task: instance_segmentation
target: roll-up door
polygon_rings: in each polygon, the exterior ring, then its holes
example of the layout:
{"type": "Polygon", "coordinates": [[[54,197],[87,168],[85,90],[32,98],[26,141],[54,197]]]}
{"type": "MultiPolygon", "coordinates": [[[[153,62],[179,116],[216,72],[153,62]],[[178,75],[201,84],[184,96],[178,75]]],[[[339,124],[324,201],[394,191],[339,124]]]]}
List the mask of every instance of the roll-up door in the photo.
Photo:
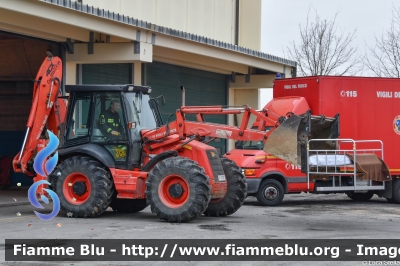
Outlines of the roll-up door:
{"type": "MultiPolygon", "coordinates": [[[[158,62],[145,65],[146,69],[146,85],[152,87],[152,97],[163,95],[166,101],[165,106],[160,106],[160,110],[165,124],[171,113],[175,113],[176,109],[179,109],[182,104],[181,86],[185,87],[185,105],[227,105],[226,76],[221,74],[199,70],[158,62]]],[[[226,139],[217,139],[209,143],[209,144],[217,148],[218,152],[222,155],[226,152],[226,139]]],[[[226,124],[227,120],[226,115],[216,116],[204,116],[207,122],[226,124]]],[[[185,118],[191,120],[195,120],[195,115],[190,115],[185,118]]],[[[171,121],[175,120],[174,114],[171,119],[171,121]]]]}

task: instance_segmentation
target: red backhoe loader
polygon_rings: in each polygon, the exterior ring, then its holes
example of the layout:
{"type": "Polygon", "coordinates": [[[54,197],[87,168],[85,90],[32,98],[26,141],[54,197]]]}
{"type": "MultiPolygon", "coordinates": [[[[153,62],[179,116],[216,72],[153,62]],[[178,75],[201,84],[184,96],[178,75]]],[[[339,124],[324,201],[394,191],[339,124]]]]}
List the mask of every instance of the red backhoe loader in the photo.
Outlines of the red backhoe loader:
{"type": "MultiPolygon", "coordinates": [[[[317,119],[308,112],[299,116],[290,113],[286,117],[269,118],[267,111],[258,112],[249,107],[232,109],[219,106],[183,106],[175,112],[176,119],[163,124],[156,100],[150,97],[151,88],[146,86],[126,85],[77,85],[65,86],[68,97],[62,96],[60,90],[62,74],[62,64],[60,58],[49,55],[44,61],[36,77],[33,94],[33,103],[27,126],[27,131],[21,152],[13,160],[14,171],[22,172],[35,177],[35,181],[42,178],[32,168],[36,154],[49,143],[47,129],[59,138],[59,146],[57,152],[58,164],[48,177],[52,189],[59,196],[61,209],[68,217],[94,217],[100,215],[109,207],[118,212],[138,212],[150,205],[152,210],[160,219],[170,222],[188,222],[203,214],[207,216],[224,216],[233,214],[241,207],[247,195],[247,187],[245,178],[240,169],[234,162],[226,158],[220,158],[215,148],[206,144],[205,138],[224,138],[238,140],[267,140],[273,134],[294,134],[294,142],[289,138],[290,145],[284,145],[285,150],[275,155],[284,157],[298,153],[298,148],[301,143],[305,144],[308,136],[311,136],[311,121],[317,119]],[[208,123],[204,119],[204,115],[222,115],[244,113],[240,127],[208,123]],[[260,120],[259,129],[264,128],[265,123],[274,124],[274,128],[267,132],[247,128],[250,115],[254,115],[260,120]],[[119,117],[109,118],[103,116],[113,102],[120,102],[119,117]],[[121,128],[120,132],[113,135],[107,134],[102,126],[105,122],[121,128]],[[196,121],[185,120],[185,114],[196,114],[196,121]],[[68,98],[68,109],[64,100],[68,98]]],[[[336,127],[329,127],[326,138],[331,134],[330,130],[336,127]]],[[[285,139],[281,143],[269,144],[273,146],[281,146],[285,139]]]]}

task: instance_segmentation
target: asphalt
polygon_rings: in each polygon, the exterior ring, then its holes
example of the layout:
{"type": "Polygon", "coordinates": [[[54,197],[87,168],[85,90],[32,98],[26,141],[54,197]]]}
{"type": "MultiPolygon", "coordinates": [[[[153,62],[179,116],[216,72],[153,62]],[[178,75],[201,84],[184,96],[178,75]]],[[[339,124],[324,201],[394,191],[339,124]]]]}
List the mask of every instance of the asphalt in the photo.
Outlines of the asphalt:
{"type": "Polygon", "coordinates": [[[26,205],[30,204],[28,197],[28,191],[29,187],[12,187],[8,188],[0,188],[0,207],[16,206],[21,205],[26,205]]]}
{"type": "MultiPolygon", "coordinates": [[[[369,202],[357,202],[353,201],[343,194],[300,194],[286,195],[281,205],[273,207],[260,206],[254,197],[249,197],[238,211],[231,215],[224,217],[211,217],[201,216],[189,223],[170,223],[159,220],[149,207],[138,213],[125,213],[113,212],[110,208],[100,216],[95,218],[69,218],[61,214],[48,221],[43,221],[34,214],[35,208],[30,205],[12,206],[0,208],[0,265],[63,265],[68,266],[105,265],[205,265],[212,266],[275,265],[284,266],[289,264],[302,266],[327,265],[394,265],[386,255],[381,257],[378,261],[363,262],[359,261],[294,261],[290,262],[282,261],[253,261],[249,262],[231,261],[209,261],[205,262],[197,261],[184,262],[160,261],[139,261],[134,257],[130,257],[128,261],[112,261],[102,262],[100,257],[94,259],[100,261],[91,261],[87,259],[83,261],[31,261],[27,262],[15,261],[5,261],[5,239],[99,239],[103,241],[108,239],[127,240],[143,239],[150,240],[166,239],[171,240],[186,239],[195,243],[197,239],[214,239],[219,240],[242,239],[258,239],[265,240],[267,245],[275,240],[288,240],[288,244],[294,244],[293,239],[320,239],[324,240],[333,239],[355,239],[368,241],[372,239],[397,239],[400,234],[400,210],[398,204],[390,204],[384,199],[374,196],[369,202]]],[[[8,193],[0,192],[3,202],[12,200],[16,204],[13,198],[19,195],[22,202],[27,203],[27,190],[22,189],[8,193]]],[[[47,212],[52,209],[52,204],[43,204],[47,212]]],[[[396,262],[400,259],[397,253],[396,262]]]]}

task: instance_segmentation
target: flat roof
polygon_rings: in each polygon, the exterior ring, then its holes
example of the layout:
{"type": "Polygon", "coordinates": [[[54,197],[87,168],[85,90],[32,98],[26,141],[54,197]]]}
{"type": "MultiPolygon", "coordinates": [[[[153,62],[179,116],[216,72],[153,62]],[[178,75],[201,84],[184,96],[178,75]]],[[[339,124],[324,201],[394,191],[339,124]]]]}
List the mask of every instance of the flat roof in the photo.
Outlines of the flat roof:
{"type": "Polygon", "coordinates": [[[251,49],[239,46],[213,39],[206,37],[161,26],[145,21],[126,16],[121,14],[112,12],[96,7],[70,0],[65,0],[61,1],[57,0],[40,0],[40,1],[81,12],[109,20],[115,21],[136,27],[156,32],[191,41],[221,48],[233,51],[251,56],[294,67],[296,67],[297,63],[290,60],[251,49]]]}

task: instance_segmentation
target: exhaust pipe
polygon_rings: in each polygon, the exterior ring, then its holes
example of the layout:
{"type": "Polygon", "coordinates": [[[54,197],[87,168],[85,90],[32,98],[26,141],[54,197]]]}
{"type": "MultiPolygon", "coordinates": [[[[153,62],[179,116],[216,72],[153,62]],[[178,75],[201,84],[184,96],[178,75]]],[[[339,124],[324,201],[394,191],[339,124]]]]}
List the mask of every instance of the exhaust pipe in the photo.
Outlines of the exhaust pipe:
{"type": "Polygon", "coordinates": [[[182,106],[185,106],[185,90],[183,86],[179,87],[181,88],[182,94],[182,106]]]}

